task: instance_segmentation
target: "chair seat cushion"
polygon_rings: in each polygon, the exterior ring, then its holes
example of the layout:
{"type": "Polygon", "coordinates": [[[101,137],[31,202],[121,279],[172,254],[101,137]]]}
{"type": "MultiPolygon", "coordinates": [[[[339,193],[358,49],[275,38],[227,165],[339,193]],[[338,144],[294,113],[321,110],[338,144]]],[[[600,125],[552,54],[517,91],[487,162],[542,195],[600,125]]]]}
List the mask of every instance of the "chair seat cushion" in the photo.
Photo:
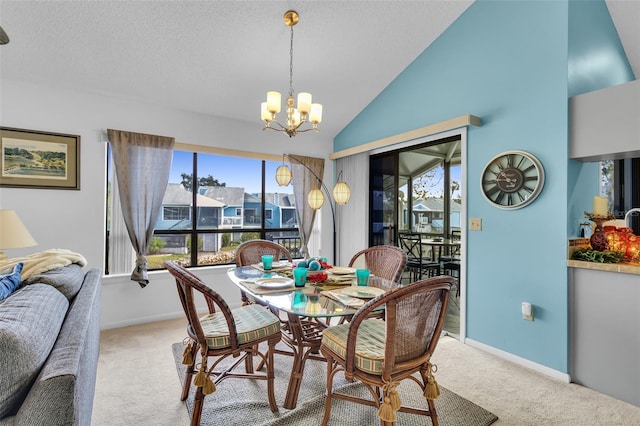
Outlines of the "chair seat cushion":
{"type": "MultiPolygon", "coordinates": [[[[231,310],[236,325],[238,342],[239,345],[256,341],[277,333],[280,331],[280,321],[275,315],[260,305],[247,305],[231,310]]],[[[199,318],[206,338],[209,349],[219,349],[226,348],[230,346],[229,330],[223,313],[217,312],[199,318]]]]}
{"type": "MultiPolygon", "coordinates": [[[[355,352],[355,364],[356,368],[362,371],[373,374],[380,374],[382,370],[384,358],[385,328],[385,322],[380,319],[367,319],[362,322],[358,329],[355,352]]],[[[350,324],[347,323],[327,328],[323,331],[322,344],[329,348],[333,352],[343,359],[346,359],[346,349],[350,324]]]]}

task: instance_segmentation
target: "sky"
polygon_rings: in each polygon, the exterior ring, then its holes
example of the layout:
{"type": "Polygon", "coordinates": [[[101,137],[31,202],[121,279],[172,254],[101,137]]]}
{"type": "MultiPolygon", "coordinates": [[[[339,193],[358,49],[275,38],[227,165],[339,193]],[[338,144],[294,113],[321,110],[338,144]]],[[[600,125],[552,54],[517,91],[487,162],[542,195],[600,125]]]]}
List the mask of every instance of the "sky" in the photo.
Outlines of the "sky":
{"type": "MultiPolygon", "coordinates": [[[[244,187],[246,193],[259,193],[261,189],[261,160],[243,158],[227,156],[211,155],[199,153],[198,158],[198,177],[205,177],[210,175],[231,187],[244,187]]],[[[178,183],[182,182],[181,173],[191,173],[193,157],[191,152],[174,151],[172,169],[169,180],[170,183],[178,183]]],[[[292,186],[280,187],[275,180],[275,169],[282,164],[278,162],[266,161],[266,193],[293,193],[292,186]]]]}

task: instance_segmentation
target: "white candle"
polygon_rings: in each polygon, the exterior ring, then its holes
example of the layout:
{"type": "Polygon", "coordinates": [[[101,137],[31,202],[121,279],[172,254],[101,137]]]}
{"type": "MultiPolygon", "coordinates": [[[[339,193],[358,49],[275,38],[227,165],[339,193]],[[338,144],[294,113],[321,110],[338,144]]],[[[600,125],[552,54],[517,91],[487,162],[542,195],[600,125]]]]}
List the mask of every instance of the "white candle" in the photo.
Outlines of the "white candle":
{"type": "Polygon", "coordinates": [[[594,198],[593,205],[593,214],[605,216],[608,212],[608,201],[606,197],[595,196],[594,198]]]}

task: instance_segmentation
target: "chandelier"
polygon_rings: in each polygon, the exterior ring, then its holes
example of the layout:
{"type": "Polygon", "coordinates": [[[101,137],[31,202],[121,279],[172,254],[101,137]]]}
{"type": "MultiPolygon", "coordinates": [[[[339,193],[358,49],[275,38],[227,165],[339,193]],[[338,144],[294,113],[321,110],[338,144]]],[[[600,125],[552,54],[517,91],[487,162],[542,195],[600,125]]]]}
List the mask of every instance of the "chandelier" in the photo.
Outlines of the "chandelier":
{"type": "Polygon", "coordinates": [[[317,103],[312,103],[312,95],[307,92],[299,92],[297,99],[297,109],[294,105],[293,74],[293,27],[299,22],[299,16],[297,12],[293,10],[289,10],[284,14],[283,18],[285,25],[289,26],[291,34],[290,39],[290,66],[289,93],[286,102],[286,125],[281,124],[275,117],[281,110],[281,93],[276,91],[267,91],[267,101],[261,104],[261,118],[265,124],[263,130],[268,129],[284,132],[291,137],[295,136],[298,133],[313,130],[318,131],[318,125],[321,121],[322,117],[322,105],[317,103]],[[305,123],[310,123],[311,127],[301,128],[305,123]],[[278,126],[272,128],[272,124],[278,126]]]}

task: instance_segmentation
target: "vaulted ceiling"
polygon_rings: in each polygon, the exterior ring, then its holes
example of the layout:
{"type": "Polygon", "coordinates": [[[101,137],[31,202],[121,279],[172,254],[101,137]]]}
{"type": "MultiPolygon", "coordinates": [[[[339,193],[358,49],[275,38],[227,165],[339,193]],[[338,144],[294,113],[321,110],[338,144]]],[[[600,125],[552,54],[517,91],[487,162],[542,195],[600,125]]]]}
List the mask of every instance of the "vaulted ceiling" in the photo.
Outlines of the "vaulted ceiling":
{"type": "MultiPolygon", "coordinates": [[[[170,107],[247,121],[260,128],[259,107],[269,89],[287,93],[289,81],[289,28],[281,21],[285,10],[294,9],[300,13],[300,22],[294,28],[294,91],[310,91],[324,108],[321,132],[331,139],[472,4],[472,0],[440,1],[67,1],[14,1],[0,0],[0,25],[10,37],[10,43],[0,47],[0,77],[149,102],[170,107]]],[[[635,75],[640,76],[640,1],[606,0],[607,5],[635,75]]]]}

